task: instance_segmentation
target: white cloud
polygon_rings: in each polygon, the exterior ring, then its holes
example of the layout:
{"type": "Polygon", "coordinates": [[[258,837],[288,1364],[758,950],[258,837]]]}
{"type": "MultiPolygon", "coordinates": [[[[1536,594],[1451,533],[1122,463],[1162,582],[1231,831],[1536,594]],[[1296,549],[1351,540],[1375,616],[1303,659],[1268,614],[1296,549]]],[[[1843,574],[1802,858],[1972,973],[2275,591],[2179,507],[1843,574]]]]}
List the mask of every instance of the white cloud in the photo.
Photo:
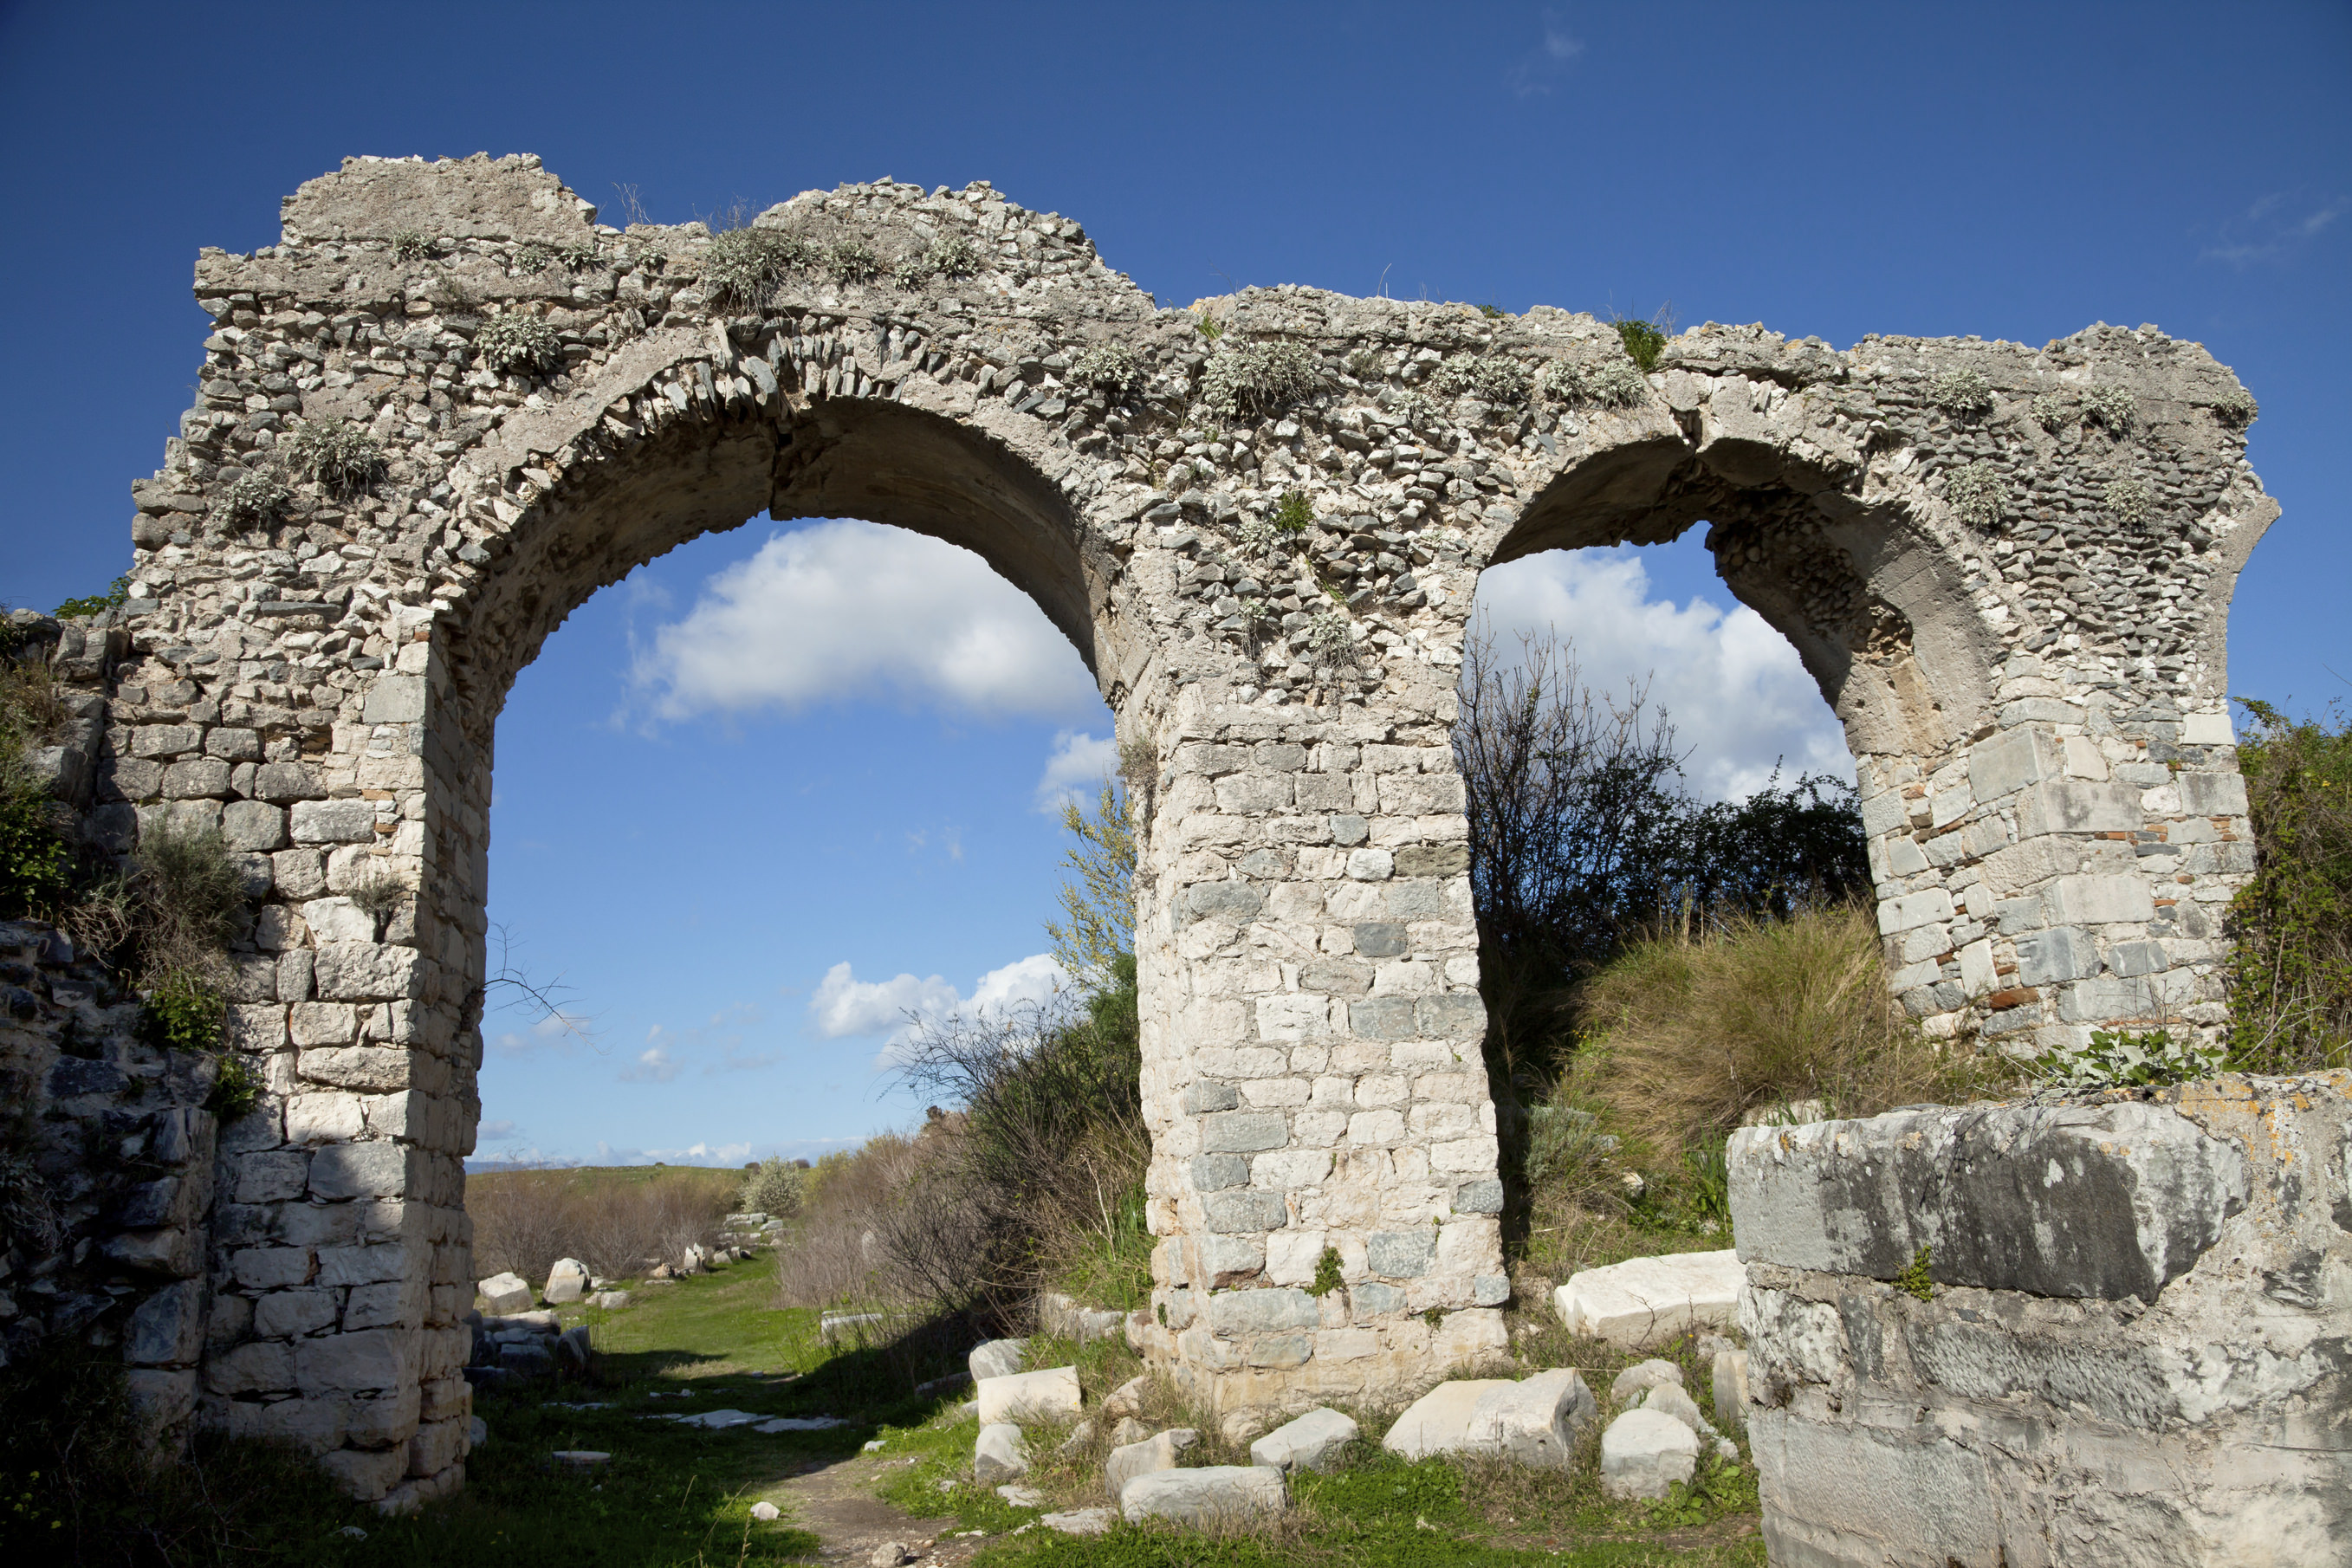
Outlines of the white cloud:
{"type": "Polygon", "coordinates": [[[1554,79],[1585,52],[1585,44],[1569,31],[1564,19],[1557,12],[1547,10],[1543,15],[1540,43],[1537,51],[1507,72],[1507,81],[1516,94],[1522,97],[1550,92],[1554,79]]]}
{"type": "Polygon", "coordinates": [[[2218,261],[2242,270],[2257,264],[2289,261],[2352,208],[2352,199],[2340,195],[2318,199],[2299,192],[2274,192],[2260,197],[2241,213],[2217,225],[2211,240],[2200,251],[2200,261],[2218,261]]]}
{"type": "Polygon", "coordinates": [[[832,966],[810,1000],[809,1016],[815,1033],[827,1039],[894,1032],[905,1026],[908,1014],[944,1014],[955,1010],[961,999],[955,987],[938,974],[921,980],[906,972],[884,983],[856,981],[851,963],[845,961],[832,966]]]}
{"type": "Polygon", "coordinates": [[[1515,653],[1520,630],[1549,631],[1573,642],[1586,684],[1599,693],[1622,698],[1628,681],[1647,682],[1651,703],[1667,711],[1688,757],[1685,780],[1693,792],[1712,799],[1741,797],[1767,783],[1778,760],[1785,782],[1803,773],[1827,773],[1851,780],[1853,767],[1841,726],[1788,641],[1745,605],[1729,611],[1697,597],[1682,606],[1650,599],[1647,574],[1636,554],[1596,552],[1546,552],[1486,571],[1478,582],[1475,611],[1491,624],[1500,652],[1515,653]]]}
{"type": "Polygon", "coordinates": [[[513,1120],[497,1120],[483,1122],[478,1125],[477,1131],[478,1143],[509,1139],[516,1135],[519,1126],[513,1120]]]}
{"type": "Polygon", "coordinates": [[[1050,954],[1038,952],[982,974],[968,998],[938,974],[922,980],[905,973],[885,982],[857,982],[848,962],[833,965],[811,998],[809,1013],[812,1030],[824,1038],[885,1036],[877,1067],[897,1066],[898,1049],[912,1032],[915,1016],[932,1021],[959,1016],[970,1018],[996,1016],[1028,1005],[1044,1006],[1069,985],[1069,977],[1050,954]]]}
{"type": "Polygon", "coordinates": [[[641,1152],[643,1159],[668,1163],[688,1163],[728,1166],[742,1164],[749,1160],[753,1146],[749,1142],[714,1144],[698,1141],[684,1148],[667,1149],[648,1149],[641,1152]]]}
{"type": "Polygon", "coordinates": [[[908,531],[856,521],[833,521],[773,534],[756,554],[713,575],[684,618],[659,626],[637,652],[630,679],[635,707],[655,721],[678,721],[701,713],[803,709],[820,702],[883,695],[990,716],[1075,717],[1100,712],[1102,700],[1076,651],[1034,604],[971,552],[908,531]]]}
{"type": "Polygon", "coordinates": [[[488,1040],[490,1047],[509,1055],[524,1055],[547,1047],[564,1049],[582,1043],[593,1043],[586,1016],[556,1008],[541,1016],[523,1031],[506,1031],[488,1040]]]}
{"type": "Polygon", "coordinates": [[[1115,735],[1098,737],[1066,729],[1056,734],[1052,751],[1035,790],[1038,811],[1057,816],[1066,802],[1074,801],[1085,806],[1092,806],[1102,781],[1115,771],[1118,764],[1118,746],[1115,735]]]}
{"type": "Polygon", "coordinates": [[[671,1055],[665,1043],[668,1033],[656,1024],[648,1032],[649,1047],[639,1054],[632,1065],[622,1069],[616,1076],[623,1082],[667,1082],[677,1078],[684,1066],[671,1055]]]}

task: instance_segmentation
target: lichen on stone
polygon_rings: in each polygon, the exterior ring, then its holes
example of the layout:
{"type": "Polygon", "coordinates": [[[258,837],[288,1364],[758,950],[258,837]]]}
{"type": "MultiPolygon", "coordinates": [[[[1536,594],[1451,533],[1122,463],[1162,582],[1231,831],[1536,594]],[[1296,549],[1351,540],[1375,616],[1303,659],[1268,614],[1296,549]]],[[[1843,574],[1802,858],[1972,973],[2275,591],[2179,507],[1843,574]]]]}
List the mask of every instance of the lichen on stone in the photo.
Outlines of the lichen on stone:
{"type": "Polygon", "coordinates": [[[1957,518],[1974,528],[1986,529],[1996,527],[2009,512],[2009,495],[1999,471],[1984,461],[1971,461],[1954,469],[1946,482],[1946,500],[1957,518]]]}
{"type": "Polygon", "coordinates": [[[346,420],[336,419],[299,421],[278,447],[288,469],[304,481],[318,483],[331,495],[351,496],[364,490],[383,471],[384,460],[380,444],[371,432],[346,420]]]}
{"type": "Polygon", "coordinates": [[[1957,417],[1974,417],[1990,412],[1996,403],[1990,383],[1974,368],[1963,368],[1944,373],[1934,377],[1929,385],[1928,399],[1935,406],[1957,417]]]}
{"type": "Polygon", "coordinates": [[[562,345],[554,331],[540,317],[510,312],[492,317],[476,334],[473,346],[478,356],[496,374],[553,369],[562,363],[562,345]]]}
{"type": "Polygon", "coordinates": [[[1205,412],[1223,418],[1260,417],[1281,411],[1311,395],[1322,382],[1321,362],[1314,353],[1297,344],[1283,341],[1244,344],[1223,348],[1211,359],[1202,374],[1200,403],[1205,412]]]}

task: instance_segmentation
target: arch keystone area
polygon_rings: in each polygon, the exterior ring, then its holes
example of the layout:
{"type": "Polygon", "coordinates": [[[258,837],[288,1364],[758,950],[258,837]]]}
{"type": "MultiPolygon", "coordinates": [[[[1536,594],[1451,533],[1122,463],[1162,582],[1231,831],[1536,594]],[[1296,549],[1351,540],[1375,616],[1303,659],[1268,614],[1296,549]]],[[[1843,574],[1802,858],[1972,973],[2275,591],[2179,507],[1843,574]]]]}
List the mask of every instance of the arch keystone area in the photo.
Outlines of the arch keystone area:
{"type": "Polygon", "coordinates": [[[874,184],[805,194],[730,236],[689,225],[612,230],[532,157],[352,161],[288,199],[279,246],[199,258],[195,294],[215,319],[197,400],[137,501],[130,649],[114,669],[101,826],[121,844],[159,819],[222,826],[267,895],[239,973],[233,1032],[269,1085],[262,1109],[221,1130],[204,1351],[164,1351],[142,1386],[222,1426],[304,1442],[357,1494],[406,1505],[462,1479],[471,1274],[461,1160],[473,1147],[493,726],[514,675],[588,595],[685,540],[758,516],[861,516],[968,545],[1029,594],[1082,652],[1112,708],[1139,807],[1139,937],[1154,1292],[1132,1331],[1150,1358],[1224,1408],[1383,1396],[1503,1343],[1500,1198],[1460,783],[1448,742],[1462,639],[1479,570],[1537,549],[1666,539],[1702,520],[1727,584],[1795,642],[1853,742],[1895,991],[1933,1032],[2040,1047],[2128,1018],[2220,1025],[2221,910],[2252,863],[2223,688],[2223,626],[2235,574],[2275,510],[2242,456],[2251,399],[2197,344],[2104,326],[2045,346],[1870,337],[1853,350],[1713,323],[1672,340],[1644,375],[1605,322],[1545,307],[1515,317],[1281,287],[1159,310],[1061,216],[1026,212],[992,191],[874,184]],[[1308,1295],[1325,1248],[1339,1254],[1346,1289],[1308,1295]]]}

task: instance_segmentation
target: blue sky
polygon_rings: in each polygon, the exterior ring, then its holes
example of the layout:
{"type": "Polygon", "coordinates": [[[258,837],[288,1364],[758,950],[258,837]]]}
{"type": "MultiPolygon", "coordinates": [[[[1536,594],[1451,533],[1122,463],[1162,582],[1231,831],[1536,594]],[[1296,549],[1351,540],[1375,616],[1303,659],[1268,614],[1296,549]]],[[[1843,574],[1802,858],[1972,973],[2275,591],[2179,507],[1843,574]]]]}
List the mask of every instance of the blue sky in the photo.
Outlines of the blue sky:
{"type": "MultiPolygon", "coordinates": [[[[2307,709],[2352,691],[2341,604],[2352,570],[2342,433],[2352,415],[2352,8],[2333,5],[1851,6],[0,6],[0,146],[16,215],[0,268],[13,319],[0,347],[0,601],[40,606],[100,588],[128,563],[129,479],[150,473],[190,395],[205,322],[187,291],[195,247],[274,243],[278,198],[350,153],[533,153],[612,217],[624,184],[662,222],[883,174],[935,185],[986,178],[1024,205],[1077,216],[1111,264],[1176,304],[1240,284],[1297,281],[1349,291],[1751,321],[1847,345],[1868,331],[2047,341],[2100,319],[2202,340],[2263,401],[2252,460],[2285,509],[2241,582],[2231,641],[2233,689],[2307,709]]],[[[483,1148],[571,1158],[730,1158],[851,1140],[914,1113],[876,1077],[900,1008],[1020,994],[1037,985],[1059,831],[1040,801],[1097,763],[1108,721],[1074,655],[1025,601],[945,548],[857,524],[756,522],[679,550],[585,605],[520,679],[499,730],[491,910],[523,970],[568,985],[584,1033],[535,1030],[527,1012],[491,1016],[483,1148]],[[876,637],[854,585],[881,582],[950,606],[919,637],[876,637]]],[[[1635,556],[1536,559],[1489,580],[1480,600],[1502,620],[1559,624],[1604,678],[1654,669],[1708,793],[1748,787],[1774,761],[1834,766],[1843,747],[1784,647],[1728,601],[1689,538],[1635,556]]]]}

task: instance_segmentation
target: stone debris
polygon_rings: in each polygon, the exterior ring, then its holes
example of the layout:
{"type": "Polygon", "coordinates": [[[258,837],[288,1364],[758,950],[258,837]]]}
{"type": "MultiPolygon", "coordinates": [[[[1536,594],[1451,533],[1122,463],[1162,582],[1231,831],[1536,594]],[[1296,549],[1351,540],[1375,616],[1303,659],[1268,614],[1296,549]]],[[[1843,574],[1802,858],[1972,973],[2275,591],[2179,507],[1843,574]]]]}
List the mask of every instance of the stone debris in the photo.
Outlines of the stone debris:
{"type": "Polygon", "coordinates": [[[551,1304],[567,1304],[580,1300],[587,1293],[590,1277],[585,1266],[576,1259],[567,1258],[560,1259],[552,1265],[543,1292],[543,1299],[551,1304]]]}
{"type": "Polygon", "coordinates": [[[1097,1434],[1096,1424],[1090,1420],[1080,1420],[1072,1429],[1056,1449],[1057,1456],[1066,1458],[1080,1451],[1093,1441],[1097,1434]]]}
{"type": "Polygon", "coordinates": [[[843,1312],[826,1311],[820,1316],[820,1338],[827,1345],[837,1345],[845,1340],[863,1342],[871,1338],[879,1337],[887,1321],[885,1314],[873,1312],[843,1312]]]}
{"type": "Polygon", "coordinates": [[[1042,1515],[1036,1522],[1044,1527],[1066,1534],[1080,1536],[1097,1536],[1107,1533],[1120,1517],[1118,1509],[1107,1507],[1091,1507],[1079,1510],[1048,1512],[1042,1515]]]}
{"type": "Polygon", "coordinates": [[[1106,1419],[1118,1420],[1140,1415],[1143,1401],[1150,1385],[1150,1374],[1146,1373],[1130,1379],[1112,1391],[1102,1402],[1100,1413],[1106,1419]]]}
{"type": "Polygon", "coordinates": [[[750,1510],[751,1519],[762,1522],[772,1522],[781,1517],[781,1510],[775,1502],[763,1500],[753,1504],[750,1510]]]}
{"type": "Polygon", "coordinates": [[[1254,1440],[1248,1450],[1252,1463],[1287,1472],[1302,1469],[1324,1472],[1338,1468],[1349,1447],[1360,1436],[1359,1424],[1342,1413],[1326,1407],[1313,1410],[1254,1440]]]}
{"type": "Polygon", "coordinates": [[[1086,1308],[1060,1291],[1041,1291],[1034,1301],[1040,1333],[1083,1342],[1119,1336],[1128,1314],[1118,1310],[1086,1308]]]}
{"type": "Polygon", "coordinates": [[[976,1483],[988,1487],[1017,1479],[1028,1473],[1030,1462],[1021,1429],[1011,1423],[997,1422],[982,1425],[976,1438],[973,1471],[976,1483]]]}
{"type": "Polygon", "coordinates": [[[625,1309],[630,1305],[631,1298],[630,1292],[625,1289],[608,1289],[599,1291],[587,1298],[588,1305],[607,1310],[616,1310],[625,1309]]]}
{"type": "Polygon", "coordinates": [[[609,1463],[613,1455],[607,1451],[585,1450],[558,1450],[551,1453],[551,1458],[556,1463],[580,1468],[593,1468],[609,1463]]]}
{"type": "Polygon", "coordinates": [[[1011,1506],[1027,1509],[1042,1508],[1045,1500],[1045,1495],[1036,1489],[1022,1485],[1009,1483],[994,1488],[995,1495],[1011,1506]]]}
{"type": "Polygon", "coordinates": [[[1635,1401],[1651,1388],[1662,1383],[1670,1383],[1680,1387],[1685,1382],[1683,1371],[1677,1363],[1660,1359],[1650,1359],[1621,1371],[1611,1384],[1610,1400],[1613,1406],[1623,1407],[1631,1401],[1635,1401]]]}
{"type": "Polygon", "coordinates": [[[1075,1365],[979,1379],[976,1388],[980,1419],[984,1423],[1032,1420],[1055,1420],[1079,1415],[1082,1406],[1080,1384],[1075,1365]]]}
{"type": "Polygon", "coordinates": [[[968,1372],[958,1372],[919,1384],[915,1391],[917,1396],[929,1398],[957,1391],[970,1385],[973,1379],[968,1372]]]}
{"type": "Polygon", "coordinates": [[[1664,1498],[1673,1483],[1690,1480],[1695,1472],[1701,1440],[1690,1426],[1661,1411],[1643,1408],[1628,1411],[1615,1417],[1601,1433],[1601,1484],[1605,1495],[1621,1500],[1664,1498]]]}
{"type": "Polygon", "coordinates": [[[1243,1523],[1285,1511],[1288,1500],[1282,1472],[1264,1466],[1219,1466],[1192,1468],[1159,1470],[1137,1476],[1119,1492],[1122,1514],[1130,1524],[1159,1519],[1199,1528],[1243,1523]]]}
{"type": "Polygon", "coordinates": [[[1628,1349],[1655,1344],[1695,1327],[1720,1328],[1731,1321],[1747,1276],[1735,1250],[1726,1250],[1634,1258],[1601,1268],[1579,1271],[1555,1290],[1555,1303],[1562,1321],[1570,1331],[1600,1338],[1628,1349]]]}
{"type": "Polygon", "coordinates": [[[869,1568],[900,1568],[918,1560],[919,1554],[903,1542],[889,1540],[873,1548],[867,1559],[869,1568]]]}
{"type": "Polygon", "coordinates": [[[1110,1430],[1109,1441],[1114,1447],[1143,1441],[1152,1435],[1152,1428],[1133,1415],[1122,1415],[1110,1430]]]}
{"type": "Polygon", "coordinates": [[[1447,1453],[1504,1457],[1532,1468],[1566,1468],[1571,1463],[1578,1434],[1597,1417],[1597,1403],[1577,1372],[1557,1368],[1519,1381],[1502,1379],[1459,1380],[1439,1385],[1406,1409],[1382,1440],[1382,1447],[1411,1461],[1447,1453]]]}
{"type": "Polygon", "coordinates": [[[1201,1434],[1193,1428],[1172,1428],[1145,1439],[1113,1448],[1107,1458],[1104,1469],[1106,1489],[1115,1497],[1123,1497],[1128,1483],[1139,1475],[1177,1468],[1183,1454],[1198,1445],[1201,1434]]]}
{"type": "Polygon", "coordinates": [[[528,1310],[534,1303],[530,1285],[519,1276],[508,1271],[481,1280],[477,1287],[477,1297],[481,1310],[487,1314],[504,1316],[528,1310]]]}
{"type": "Polygon", "coordinates": [[[1013,1375],[1020,1372],[1028,1342],[1026,1338],[990,1340],[977,1346],[968,1355],[969,1376],[974,1384],[992,1378],[1013,1375]]]}
{"type": "Polygon", "coordinates": [[[1647,1391],[1640,1408],[1659,1412],[1682,1422],[1702,1439],[1712,1442],[1718,1436],[1717,1430],[1703,1415],[1696,1403],[1680,1384],[1658,1384],[1647,1391]]]}

